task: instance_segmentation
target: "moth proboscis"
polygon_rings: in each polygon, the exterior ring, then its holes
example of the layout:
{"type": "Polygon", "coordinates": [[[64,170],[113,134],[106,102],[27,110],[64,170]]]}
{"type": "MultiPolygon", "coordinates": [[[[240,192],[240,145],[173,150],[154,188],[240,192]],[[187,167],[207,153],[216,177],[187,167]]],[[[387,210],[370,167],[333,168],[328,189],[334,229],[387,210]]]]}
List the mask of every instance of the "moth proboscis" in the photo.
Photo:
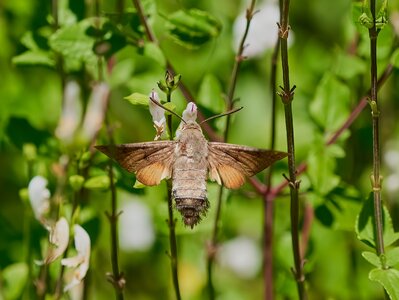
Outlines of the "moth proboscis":
{"type": "Polygon", "coordinates": [[[174,141],[156,141],[115,145],[108,145],[96,146],[97,149],[116,161],[126,170],[136,174],[136,179],[145,185],[150,186],[158,185],[164,179],[172,178],[172,195],[176,204],[176,208],[182,215],[184,224],[192,228],[200,222],[202,216],[206,215],[209,206],[206,183],[207,178],[230,189],[238,189],[245,181],[246,176],[251,177],[277,161],[287,156],[287,153],[278,151],[261,149],[233,144],[207,141],[202,132],[200,125],[194,119],[182,122],[179,134],[174,141]]]}

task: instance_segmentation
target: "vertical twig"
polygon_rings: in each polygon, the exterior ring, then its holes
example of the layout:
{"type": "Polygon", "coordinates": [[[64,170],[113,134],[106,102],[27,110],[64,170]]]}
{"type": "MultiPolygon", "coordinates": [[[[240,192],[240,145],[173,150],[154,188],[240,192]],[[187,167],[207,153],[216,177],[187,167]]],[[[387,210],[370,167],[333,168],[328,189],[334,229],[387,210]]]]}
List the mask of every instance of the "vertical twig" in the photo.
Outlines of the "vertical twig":
{"type": "MultiPolygon", "coordinates": [[[[120,300],[124,300],[124,289],[126,282],[123,272],[120,272],[119,263],[119,259],[118,222],[119,217],[122,212],[118,212],[117,203],[116,187],[114,179],[113,164],[111,159],[108,160],[108,173],[111,195],[111,212],[106,212],[106,215],[109,221],[110,225],[111,258],[112,274],[107,273],[107,280],[113,285],[115,293],[115,299],[120,300]]],[[[109,143],[111,145],[115,145],[112,129],[108,120],[107,114],[109,102],[109,95],[108,93],[105,113],[105,122],[109,143]]],[[[102,82],[103,80],[104,65],[102,56],[98,56],[97,60],[98,74],[98,82],[102,82]]],[[[100,15],[100,1],[96,0],[94,3],[95,7],[95,14],[98,20],[100,15]]]]}
{"type": "MultiPolygon", "coordinates": [[[[172,278],[176,299],[179,300],[181,299],[179,283],[178,274],[178,266],[177,243],[176,234],[175,230],[176,222],[173,215],[173,210],[172,187],[171,180],[167,180],[167,189],[168,211],[168,224],[169,230],[170,252],[172,278]]],[[[170,113],[167,117],[167,123],[169,134],[170,141],[173,139],[172,132],[172,116],[170,113]]],[[[171,93],[172,91],[168,89],[166,94],[167,98],[167,102],[171,102],[171,93]]],[[[167,71],[166,76],[166,81],[173,80],[173,75],[167,71]]]]}
{"type": "MultiPolygon", "coordinates": [[[[273,299],[273,232],[274,195],[272,191],[272,183],[273,165],[268,168],[265,180],[266,186],[266,190],[263,194],[264,215],[263,234],[263,260],[264,282],[265,293],[264,296],[265,299],[273,299]]],[[[275,145],[276,121],[276,85],[277,61],[280,44],[280,40],[278,37],[274,48],[271,60],[271,69],[270,84],[272,93],[271,126],[270,149],[274,151],[275,145]]]]}
{"type": "Polygon", "coordinates": [[[305,286],[305,277],[303,273],[303,262],[300,250],[299,235],[299,199],[298,195],[299,187],[299,182],[296,178],[295,151],[292,104],[295,86],[291,89],[290,84],[289,72],[288,51],[288,46],[289,24],[288,20],[289,16],[289,0],[282,0],[281,21],[279,25],[279,33],[281,49],[283,84],[282,90],[280,94],[284,106],[286,129],[287,139],[289,178],[286,178],[289,182],[291,201],[290,213],[291,219],[291,232],[294,262],[294,267],[292,271],[296,280],[299,299],[306,299],[305,286]]]}
{"type": "Polygon", "coordinates": [[[384,249],[382,217],[381,188],[380,161],[380,143],[379,130],[380,112],[378,108],[377,95],[377,39],[379,31],[376,27],[376,0],[370,0],[370,9],[373,23],[371,28],[369,28],[370,47],[371,67],[370,71],[371,77],[371,95],[370,102],[372,118],[373,153],[373,162],[372,187],[374,199],[374,211],[376,235],[376,248],[378,255],[384,254],[384,249]]]}
{"type": "MultiPolygon", "coordinates": [[[[227,103],[227,111],[233,109],[234,103],[234,95],[241,63],[245,58],[243,54],[245,47],[245,42],[248,34],[251,21],[255,13],[255,5],[256,1],[252,0],[246,11],[246,21],[247,19],[245,30],[239,45],[229,84],[226,101],[227,103]]],[[[224,188],[220,185],[217,201],[215,218],[212,232],[211,239],[208,245],[207,262],[208,290],[209,299],[215,299],[215,291],[212,277],[214,260],[215,258],[217,246],[217,238],[219,230],[223,192],[224,188]]],[[[228,113],[223,135],[223,141],[227,141],[230,127],[231,115],[228,113]]]]}

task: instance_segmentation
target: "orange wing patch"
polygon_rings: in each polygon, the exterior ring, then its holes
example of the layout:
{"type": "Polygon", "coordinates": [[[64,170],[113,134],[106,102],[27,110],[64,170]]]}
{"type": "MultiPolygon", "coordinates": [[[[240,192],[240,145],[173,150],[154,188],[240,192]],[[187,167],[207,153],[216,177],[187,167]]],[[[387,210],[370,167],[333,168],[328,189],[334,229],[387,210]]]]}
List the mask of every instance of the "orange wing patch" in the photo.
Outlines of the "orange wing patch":
{"type": "Polygon", "coordinates": [[[243,185],[245,181],[245,178],[243,174],[238,170],[228,165],[224,164],[223,164],[218,167],[218,172],[222,182],[224,186],[230,189],[237,189],[243,185]]]}
{"type": "Polygon", "coordinates": [[[142,183],[145,185],[150,186],[158,185],[161,181],[162,179],[166,178],[170,178],[171,173],[169,168],[162,163],[160,162],[156,162],[143,168],[138,170],[136,174],[136,178],[142,183]]]}

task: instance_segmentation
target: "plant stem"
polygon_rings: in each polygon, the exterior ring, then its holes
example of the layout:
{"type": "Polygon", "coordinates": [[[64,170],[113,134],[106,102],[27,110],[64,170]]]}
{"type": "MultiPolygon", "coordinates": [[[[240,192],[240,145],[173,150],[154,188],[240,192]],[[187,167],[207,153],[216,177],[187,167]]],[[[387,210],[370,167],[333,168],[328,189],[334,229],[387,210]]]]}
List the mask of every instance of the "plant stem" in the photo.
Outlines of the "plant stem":
{"type": "Polygon", "coordinates": [[[299,237],[299,196],[298,198],[299,182],[296,178],[295,151],[292,104],[295,85],[292,89],[290,86],[289,70],[288,53],[288,42],[289,26],[288,24],[290,0],[282,0],[281,22],[279,27],[279,33],[281,49],[283,84],[282,92],[280,94],[284,106],[287,140],[289,177],[289,181],[291,201],[290,213],[291,219],[291,232],[294,262],[293,272],[297,285],[298,295],[299,299],[306,299],[305,286],[304,287],[305,278],[303,271],[303,263],[300,250],[299,237]]]}
{"type": "MultiPolygon", "coordinates": [[[[181,299],[179,284],[178,273],[178,261],[177,246],[177,242],[175,230],[176,222],[173,215],[173,208],[172,189],[172,185],[171,180],[167,180],[168,214],[169,239],[170,243],[170,254],[171,264],[172,278],[176,299],[179,300],[181,299]]],[[[172,115],[169,114],[167,117],[167,123],[169,134],[169,139],[171,140],[173,139],[172,132],[172,115]]],[[[166,93],[167,98],[167,102],[171,102],[171,90],[166,93]]]]}
{"type": "MultiPolygon", "coordinates": [[[[251,21],[255,13],[255,6],[256,0],[252,0],[246,11],[246,25],[244,33],[240,42],[232,72],[228,89],[226,102],[227,111],[233,109],[234,103],[234,96],[241,63],[244,59],[243,53],[245,48],[245,42],[248,34],[251,21]]],[[[217,238],[220,226],[220,220],[222,205],[223,192],[224,188],[220,185],[217,201],[216,213],[211,238],[208,245],[207,262],[208,290],[209,299],[215,299],[215,293],[212,276],[213,270],[213,266],[217,248],[217,238]]],[[[225,125],[223,136],[223,141],[227,142],[230,126],[231,118],[231,114],[228,114],[225,125]]]]}
{"type": "Polygon", "coordinates": [[[384,254],[383,227],[382,214],[381,187],[380,162],[380,147],[379,128],[380,112],[378,108],[377,95],[377,39],[379,31],[376,27],[375,13],[376,5],[375,0],[370,0],[370,9],[373,20],[373,26],[369,29],[370,47],[371,67],[370,71],[371,75],[371,97],[370,102],[372,110],[373,153],[373,166],[372,185],[374,200],[374,209],[377,253],[379,256],[384,254]]]}
{"type": "Polygon", "coordinates": [[[181,299],[179,284],[178,275],[178,270],[177,247],[177,242],[175,230],[176,221],[173,215],[173,211],[172,192],[171,194],[172,188],[171,181],[169,180],[167,181],[168,199],[168,223],[169,231],[170,253],[172,277],[172,278],[176,299],[179,300],[181,299]]]}
{"type": "MultiPolygon", "coordinates": [[[[265,290],[264,299],[274,299],[273,286],[273,225],[274,201],[274,196],[271,189],[272,183],[273,165],[268,168],[265,179],[266,190],[263,194],[264,215],[263,234],[263,260],[264,282],[264,286],[265,290]]],[[[276,128],[276,86],[277,62],[280,44],[280,39],[278,38],[275,45],[271,60],[271,70],[270,83],[272,94],[271,121],[271,130],[270,145],[269,149],[274,150],[275,146],[276,128]]]]}

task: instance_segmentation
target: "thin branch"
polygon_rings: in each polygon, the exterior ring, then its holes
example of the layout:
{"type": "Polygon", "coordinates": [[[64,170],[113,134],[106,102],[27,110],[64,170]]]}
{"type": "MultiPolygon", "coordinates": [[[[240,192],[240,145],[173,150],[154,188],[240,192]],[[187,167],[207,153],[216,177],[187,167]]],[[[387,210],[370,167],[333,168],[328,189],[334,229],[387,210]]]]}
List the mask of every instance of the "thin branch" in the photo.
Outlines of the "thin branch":
{"type": "Polygon", "coordinates": [[[305,288],[305,277],[303,271],[303,262],[300,250],[299,237],[299,198],[298,194],[299,188],[299,182],[296,178],[295,152],[294,131],[293,123],[292,104],[295,86],[291,88],[290,84],[288,54],[288,37],[290,28],[288,24],[290,0],[283,0],[282,4],[281,19],[281,23],[279,27],[279,32],[281,49],[281,53],[283,84],[282,91],[280,94],[284,106],[287,140],[289,177],[289,181],[291,201],[290,215],[291,217],[291,233],[294,262],[294,268],[292,269],[297,285],[298,296],[301,300],[307,298],[305,288]]]}
{"type": "MultiPolygon", "coordinates": [[[[171,266],[172,278],[176,299],[179,300],[181,299],[178,274],[178,264],[177,243],[176,234],[175,230],[176,222],[173,215],[173,206],[172,189],[172,185],[171,180],[167,180],[167,189],[168,211],[168,224],[169,230],[170,252],[171,266]]],[[[170,134],[169,138],[172,140],[172,115],[167,115],[167,122],[168,130],[170,134]]],[[[166,94],[167,98],[167,102],[171,102],[171,90],[168,90],[166,94]]],[[[170,78],[174,78],[170,73],[169,76],[170,78]]]]}
{"type": "Polygon", "coordinates": [[[372,120],[373,146],[373,164],[372,187],[374,199],[374,211],[377,253],[379,256],[384,254],[383,226],[382,213],[381,188],[381,182],[380,167],[381,163],[380,152],[381,149],[379,133],[380,135],[380,112],[378,107],[377,94],[377,39],[379,31],[376,27],[376,0],[370,0],[370,9],[373,21],[373,26],[369,29],[370,47],[371,69],[370,68],[371,78],[371,97],[370,101],[372,120]]]}

